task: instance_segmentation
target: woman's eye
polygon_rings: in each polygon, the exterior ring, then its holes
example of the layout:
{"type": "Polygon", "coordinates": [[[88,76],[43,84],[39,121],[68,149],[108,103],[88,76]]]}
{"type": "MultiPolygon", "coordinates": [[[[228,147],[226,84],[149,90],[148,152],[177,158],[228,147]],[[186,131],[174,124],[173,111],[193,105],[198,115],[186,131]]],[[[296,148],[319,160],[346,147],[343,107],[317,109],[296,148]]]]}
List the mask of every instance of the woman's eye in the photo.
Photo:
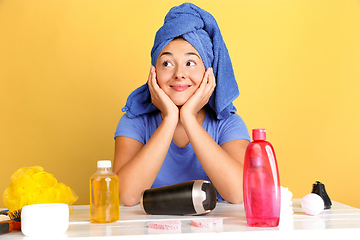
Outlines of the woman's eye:
{"type": "Polygon", "coordinates": [[[163,64],[164,67],[167,67],[172,66],[172,63],[168,61],[165,61],[163,64]]]}
{"type": "Polygon", "coordinates": [[[188,61],[187,64],[187,66],[194,66],[197,64],[193,61],[188,61]]]}

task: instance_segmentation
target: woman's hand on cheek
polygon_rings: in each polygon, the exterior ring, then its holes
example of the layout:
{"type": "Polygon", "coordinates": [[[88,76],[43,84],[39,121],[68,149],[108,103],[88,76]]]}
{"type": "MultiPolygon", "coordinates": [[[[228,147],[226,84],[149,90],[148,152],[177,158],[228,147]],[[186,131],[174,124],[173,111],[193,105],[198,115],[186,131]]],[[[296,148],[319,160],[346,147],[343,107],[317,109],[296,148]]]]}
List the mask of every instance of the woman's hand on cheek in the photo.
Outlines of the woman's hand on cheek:
{"type": "Polygon", "coordinates": [[[151,96],[152,103],[160,110],[164,117],[167,116],[172,115],[176,116],[177,119],[178,117],[179,111],[177,107],[168,96],[159,86],[156,79],[156,73],[155,68],[156,67],[152,66],[151,67],[148,79],[148,85],[151,96]]]}
{"type": "Polygon", "coordinates": [[[214,90],[216,85],[215,76],[214,76],[212,68],[208,68],[205,72],[204,77],[199,87],[195,92],[187,101],[181,108],[180,113],[180,117],[182,117],[182,115],[186,115],[190,114],[194,116],[196,116],[197,112],[205,106],[208,102],[214,90]]]}

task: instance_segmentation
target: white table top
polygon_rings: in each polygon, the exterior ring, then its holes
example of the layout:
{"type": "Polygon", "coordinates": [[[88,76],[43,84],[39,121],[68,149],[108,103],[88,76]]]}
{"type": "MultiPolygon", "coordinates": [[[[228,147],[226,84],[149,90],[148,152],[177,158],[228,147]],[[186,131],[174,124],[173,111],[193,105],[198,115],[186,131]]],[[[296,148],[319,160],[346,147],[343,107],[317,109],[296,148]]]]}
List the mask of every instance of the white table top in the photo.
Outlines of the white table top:
{"type": "MultiPolygon", "coordinates": [[[[356,239],[360,237],[360,209],[354,208],[334,201],[331,210],[324,210],[319,216],[310,216],[304,213],[300,205],[300,199],[292,199],[294,215],[282,216],[278,227],[274,228],[260,228],[247,226],[243,204],[230,204],[226,202],[218,202],[216,207],[211,213],[200,216],[181,216],[159,215],[149,215],[142,212],[140,205],[129,207],[120,206],[120,220],[114,223],[102,224],[89,223],[89,205],[76,205],[73,212],[70,216],[70,223],[68,231],[64,234],[56,237],[51,236],[51,239],[61,239],[65,238],[78,239],[83,239],[87,238],[96,239],[175,239],[202,239],[206,238],[217,239],[241,239],[260,237],[265,237],[268,239],[301,239],[340,239],[345,237],[347,239],[352,236],[356,239]],[[148,228],[148,222],[175,219],[181,220],[182,225],[181,229],[173,230],[159,230],[148,228]],[[202,218],[223,218],[223,225],[211,228],[200,228],[191,226],[190,219],[200,219],[202,218]]],[[[35,239],[24,236],[21,231],[16,231],[0,235],[0,240],[35,239]]]]}

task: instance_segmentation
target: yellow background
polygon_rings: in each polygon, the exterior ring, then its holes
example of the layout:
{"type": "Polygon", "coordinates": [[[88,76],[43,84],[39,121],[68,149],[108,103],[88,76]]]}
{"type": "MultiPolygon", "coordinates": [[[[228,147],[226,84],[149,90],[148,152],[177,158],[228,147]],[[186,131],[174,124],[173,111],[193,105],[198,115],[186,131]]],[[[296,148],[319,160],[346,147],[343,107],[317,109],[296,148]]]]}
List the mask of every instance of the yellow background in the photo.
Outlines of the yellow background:
{"type": "MultiPolygon", "coordinates": [[[[146,82],[150,64],[150,52],[156,30],[162,25],[164,17],[172,6],[179,5],[182,1],[144,0],[123,1],[119,0],[0,0],[0,158],[1,164],[0,187],[1,194],[10,182],[10,175],[21,167],[40,165],[62,182],[71,187],[79,196],[78,204],[89,204],[89,178],[96,170],[97,159],[113,159],[114,145],[113,135],[127,97],[132,90],[146,82]]],[[[356,207],[360,207],[360,2],[356,0],[204,0],[193,2],[213,14],[217,20],[230,53],[241,94],[235,102],[237,109],[249,128],[267,128],[268,139],[274,146],[280,170],[281,185],[289,188],[297,199],[309,194],[316,179],[323,182],[331,199],[356,207]]]]}

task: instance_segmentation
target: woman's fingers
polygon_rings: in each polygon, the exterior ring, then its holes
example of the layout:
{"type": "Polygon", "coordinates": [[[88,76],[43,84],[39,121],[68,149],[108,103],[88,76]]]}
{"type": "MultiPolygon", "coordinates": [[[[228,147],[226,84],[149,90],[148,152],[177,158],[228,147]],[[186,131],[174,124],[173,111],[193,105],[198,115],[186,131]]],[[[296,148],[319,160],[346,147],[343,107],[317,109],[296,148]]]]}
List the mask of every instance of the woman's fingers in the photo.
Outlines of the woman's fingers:
{"type": "Polygon", "coordinates": [[[158,91],[161,90],[158,84],[157,85],[156,74],[155,67],[151,66],[151,67],[148,80],[148,85],[151,96],[152,101],[155,105],[159,98],[159,94],[162,94],[158,91]]]}
{"type": "Polygon", "coordinates": [[[154,92],[154,88],[155,88],[157,84],[156,81],[156,77],[155,68],[152,66],[151,66],[148,78],[148,83],[149,89],[151,93],[154,92]]]}
{"type": "Polygon", "coordinates": [[[160,87],[157,82],[156,75],[155,67],[151,66],[151,67],[148,80],[149,91],[150,91],[152,103],[165,115],[171,114],[172,115],[178,115],[178,109],[176,106],[168,96],[160,87]]]}
{"type": "Polygon", "coordinates": [[[186,113],[195,114],[205,105],[206,105],[214,90],[216,84],[215,83],[215,78],[211,68],[210,68],[205,71],[204,76],[201,83],[199,87],[196,91],[188,100],[182,108],[182,113],[186,113]]]}
{"type": "Polygon", "coordinates": [[[212,68],[208,68],[205,73],[204,76],[204,78],[199,88],[202,93],[204,98],[208,101],[214,90],[216,85],[216,81],[214,76],[212,68]]]}

